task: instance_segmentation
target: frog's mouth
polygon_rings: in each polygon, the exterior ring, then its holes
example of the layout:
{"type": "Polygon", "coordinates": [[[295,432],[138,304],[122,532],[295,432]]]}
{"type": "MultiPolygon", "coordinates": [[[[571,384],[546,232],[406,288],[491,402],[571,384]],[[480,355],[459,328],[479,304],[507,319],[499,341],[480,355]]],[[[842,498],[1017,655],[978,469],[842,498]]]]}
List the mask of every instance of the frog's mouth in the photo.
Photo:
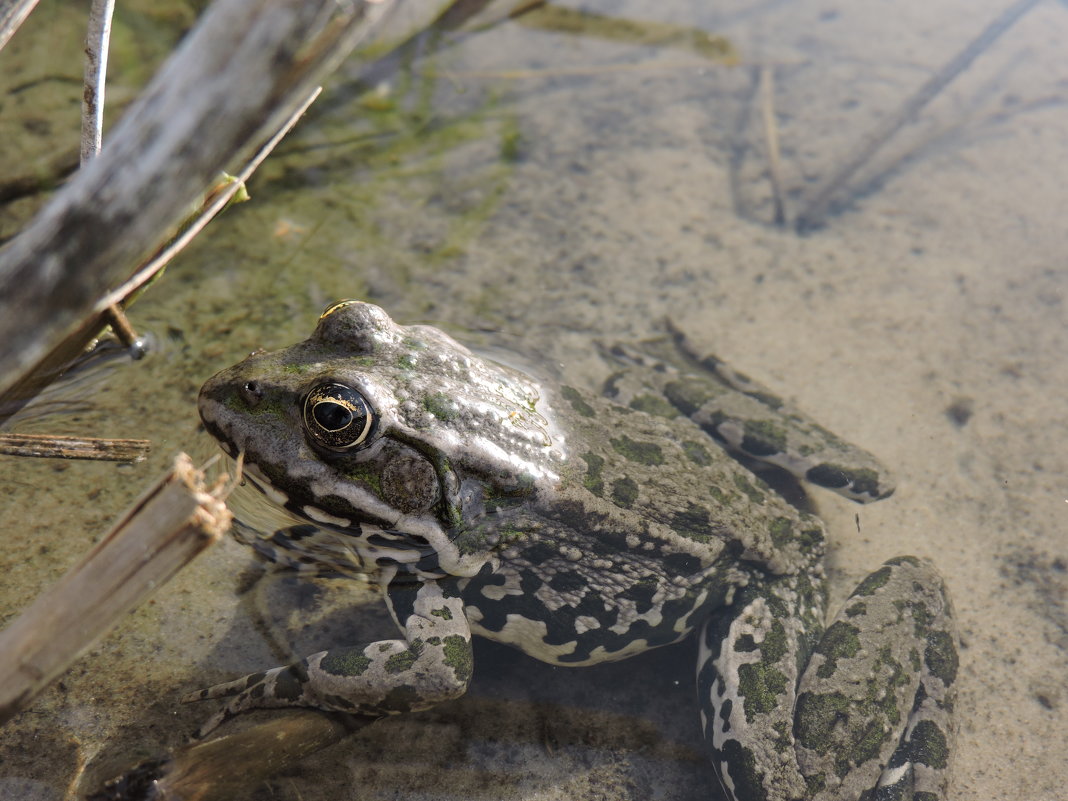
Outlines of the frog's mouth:
{"type": "Polygon", "coordinates": [[[377,581],[389,566],[401,566],[401,574],[443,576],[436,553],[424,540],[417,540],[409,535],[367,524],[361,524],[341,530],[329,525],[312,522],[307,516],[294,513],[291,509],[276,502],[278,492],[255,471],[242,471],[243,482],[227,500],[235,516],[234,539],[257,552],[266,561],[300,572],[312,572],[316,575],[336,575],[362,581],[377,581]],[[271,502],[263,502],[266,496],[271,502]]]}
{"type": "Polygon", "coordinates": [[[275,536],[288,536],[287,531],[293,528],[305,528],[309,522],[319,531],[328,532],[358,551],[363,559],[373,565],[378,558],[402,564],[426,563],[438,549],[430,543],[440,537],[441,529],[433,519],[402,517],[394,525],[340,518],[306,504],[302,505],[276,486],[254,463],[248,462],[243,469],[243,475],[248,485],[257,491],[257,496],[265,497],[270,503],[259,503],[261,510],[254,509],[254,499],[246,499],[240,516],[247,525],[262,532],[273,531],[275,536]]]}

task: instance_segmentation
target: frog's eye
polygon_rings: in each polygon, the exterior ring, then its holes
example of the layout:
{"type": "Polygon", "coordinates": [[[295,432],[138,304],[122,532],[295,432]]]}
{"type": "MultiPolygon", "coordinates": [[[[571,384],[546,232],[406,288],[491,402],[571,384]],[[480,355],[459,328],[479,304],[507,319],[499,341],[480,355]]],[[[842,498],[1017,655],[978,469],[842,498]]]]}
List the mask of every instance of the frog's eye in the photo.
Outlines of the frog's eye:
{"type": "Polygon", "coordinates": [[[303,422],[307,434],[314,443],[328,449],[340,451],[352,449],[366,443],[372,431],[375,417],[372,410],[362,395],[354,389],[339,383],[326,383],[314,387],[306,396],[303,403],[303,422]]]}

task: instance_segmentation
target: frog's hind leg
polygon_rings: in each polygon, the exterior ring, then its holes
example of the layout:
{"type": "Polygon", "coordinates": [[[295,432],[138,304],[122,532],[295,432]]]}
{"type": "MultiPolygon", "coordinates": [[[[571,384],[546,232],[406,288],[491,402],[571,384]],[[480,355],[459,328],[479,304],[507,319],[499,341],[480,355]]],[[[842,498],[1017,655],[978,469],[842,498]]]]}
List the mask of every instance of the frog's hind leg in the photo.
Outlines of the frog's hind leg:
{"type": "Polygon", "coordinates": [[[832,490],[862,504],[892,495],[895,485],[889,471],[871,454],[839,438],[772,391],[734,369],[714,355],[699,355],[681,332],[672,327],[670,335],[643,343],[639,348],[616,346],[608,352],[617,361],[645,366],[641,374],[654,384],[653,395],[628,385],[627,370],[612,376],[605,393],[632,407],[658,414],[666,413],[652,404],[664,405],[663,398],[670,402],[670,408],[686,415],[729,450],[788,471],[797,478],[832,490]]]}
{"type": "Polygon", "coordinates": [[[800,674],[821,632],[825,608],[822,574],[816,566],[809,572],[757,581],[739,590],[731,606],[712,616],[701,633],[697,678],[700,711],[706,740],[712,750],[715,767],[725,793],[735,801],[807,799],[808,789],[793,750],[793,720],[800,674]]]}
{"type": "Polygon", "coordinates": [[[877,799],[944,798],[948,774],[958,662],[958,639],[951,606],[941,577],[930,562],[907,556],[890,560],[859,584],[818,643],[799,687],[795,727],[798,761],[809,783],[825,788],[816,798],[860,798],[865,791],[877,788],[877,799]]]}
{"type": "Polygon", "coordinates": [[[947,776],[957,664],[957,640],[950,607],[941,578],[929,563],[908,556],[889,561],[861,583],[824,633],[815,619],[820,594],[800,577],[783,577],[742,589],[734,605],[705,625],[697,677],[705,729],[725,790],[737,801],[762,798],[772,801],[943,798],[947,776]]]}

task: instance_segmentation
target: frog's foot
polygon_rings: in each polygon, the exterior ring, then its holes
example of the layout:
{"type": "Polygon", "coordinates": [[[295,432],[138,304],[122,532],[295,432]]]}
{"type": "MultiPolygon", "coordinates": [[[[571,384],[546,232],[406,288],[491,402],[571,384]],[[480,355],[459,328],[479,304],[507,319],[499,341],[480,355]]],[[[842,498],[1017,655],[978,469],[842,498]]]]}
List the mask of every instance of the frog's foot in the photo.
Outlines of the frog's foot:
{"type": "Polygon", "coordinates": [[[309,686],[307,662],[315,657],[297,663],[246,676],[240,679],[215,685],[209,688],[188,694],[180,700],[184,703],[235,696],[222,710],[213,716],[198,729],[195,736],[199,739],[205,737],[223,723],[241,712],[251,709],[290,706],[317,706],[314,693],[309,686]]]}
{"type": "Polygon", "coordinates": [[[426,582],[413,588],[400,618],[407,638],[374,642],[367,645],[321,652],[289,665],[228,682],[185,696],[183,702],[234,696],[224,708],[201,727],[196,735],[201,738],[230,718],[248,709],[298,706],[377,717],[424,709],[464,694],[472,671],[470,631],[459,596],[443,593],[437,582],[426,582]]]}
{"type": "Polygon", "coordinates": [[[868,452],[841,439],[769,389],[732,368],[714,355],[700,356],[681,332],[671,327],[671,336],[645,342],[640,349],[616,346],[609,351],[613,358],[625,364],[640,364],[645,368],[632,377],[626,370],[611,377],[606,387],[606,394],[622,403],[657,414],[680,413],[689,417],[729,450],[785,470],[797,478],[836,492],[862,504],[890,496],[896,487],[889,470],[868,452]]]}
{"type": "Polygon", "coordinates": [[[951,610],[941,578],[930,564],[909,556],[888,561],[859,585],[831,625],[816,642],[799,682],[795,682],[796,666],[806,661],[806,645],[815,631],[805,625],[811,598],[799,576],[773,580],[763,589],[746,588],[726,619],[714,619],[706,628],[699,671],[706,735],[712,746],[723,785],[736,801],[759,798],[784,799],[943,798],[946,785],[957,665],[957,641],[951,610]]]}
{"type": "Polygon", "coordinates": [[[234,525],[234,538],[252,548],[260,559],[269,566],[268,571],[293,572],[304,578],[344,578],[366,583],[372,580],[377,567],[367,562],[353,546],[351,534],[339,534],[315,525],[301,524],[278,529],[267,535],[239,521],[234,525]]]}

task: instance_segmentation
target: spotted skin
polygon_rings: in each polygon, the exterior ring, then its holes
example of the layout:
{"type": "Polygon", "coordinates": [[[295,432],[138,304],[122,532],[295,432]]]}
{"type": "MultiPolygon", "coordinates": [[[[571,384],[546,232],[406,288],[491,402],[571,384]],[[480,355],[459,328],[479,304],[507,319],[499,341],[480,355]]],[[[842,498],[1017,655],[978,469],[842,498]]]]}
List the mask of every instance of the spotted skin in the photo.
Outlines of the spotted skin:
{"type": "Polygon", "coordinates": [[[260,555],[301,571],[378,583],[403,637],[333,650],[189,695],[189,700],[229,697],[227,705],[201,729],[206,733],[233,715],[255,707],[306,706],[376,716],[424,709],[463,693],[472,674],[471,634],[509,644],[551,665],[582,666],[620,659],[700,633],[699,710],[721,785],[734,800],[944,798],[951,748],[957,641],[945,588],[931,564],[908,556],[892,560],[864,580],[826,628],[825,534],[821,520],[788,504],[742,463],[762,462],[864,503],[889,496],[894,484],[873,457],[833,436],[768,391],[711,357],[698,358],[678,334],[607,353],[620,367],[600,395],[541,384],[521,373],[478,357],[435,328],[398,325],[369,303],[343,302],[326,310],[311,338],[284,350],[256,354],[205,383],[198,406],[205,425],[231,456],[243,455],[248,479],[269,500],[303,523],[251,540],[260,555]]]}
{"type": "Polygon", "coordinates": [[[800,577],[787,577],[744,592],[731,608],[707,623],[702,633],[698,677],[699,696],[714,712],[704,721],[706,736],[720,760],[717,768],[725,786],[735,799],[859,799],[878,786],[878,798],[942,798],[945,794],[957,666],[956,639],[951,609],[943,583],[931,564],[909,556],[890,560],[860,584],[824,631],[822,590],[800,577]],[[792,631],[780,622],[791,614],[806,627],[792,631]]]}
{"type": "Polygon", "coordinates": [[[414,583],[409,581],[391,589],[391,609],[405,638],[383,640],[360,646],[316,653],[293,664],[255,674],[188,695],[184,700],[191,701],[236,696],[217,714],[202,726],[199,733],[202,737],[233,716],[247,709],[296,706],[376,716],[382,716],[422,710],[463,695],[472,674],[471,632],[455,582],[430,582],[414,583]]]}

